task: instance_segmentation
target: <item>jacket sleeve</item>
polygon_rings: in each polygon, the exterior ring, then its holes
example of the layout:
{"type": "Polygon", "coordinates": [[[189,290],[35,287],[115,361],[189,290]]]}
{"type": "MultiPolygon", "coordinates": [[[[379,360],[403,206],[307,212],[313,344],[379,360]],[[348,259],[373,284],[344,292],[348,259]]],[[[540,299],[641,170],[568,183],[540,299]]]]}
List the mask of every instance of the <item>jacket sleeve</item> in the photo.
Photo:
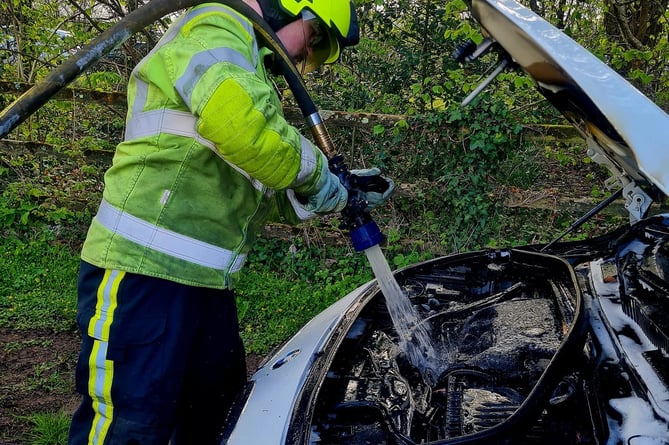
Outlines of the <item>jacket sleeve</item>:
{"type": "Polygon", "coordinates": [[[295,196],[295,191],[289,189],[277,192],[274,196],[274,206],[273,211],[269,216],[269,221],[296,225],[311,219],[316,218],[317,214],[308,210],[303,207],[295,196]]]}
{"type": "Polygon", "coordinates": [[[243,170],[269,188],[280,190],[290,188],[301,194],[310,195],[315,193],[324,158],[320,151],[283,117],[279,99],[265,72],[262,57],[263,51],[258,50],[254,34],[237,19],[219,11],[214,13],[198,15],[183,31],[183,36],[174,47],[171,55],[172,63],[181,68],[175,74],[175,83],[185,104],[198,119],[197,130],[200,135],[214,143],[221,157],[243,170]]]}

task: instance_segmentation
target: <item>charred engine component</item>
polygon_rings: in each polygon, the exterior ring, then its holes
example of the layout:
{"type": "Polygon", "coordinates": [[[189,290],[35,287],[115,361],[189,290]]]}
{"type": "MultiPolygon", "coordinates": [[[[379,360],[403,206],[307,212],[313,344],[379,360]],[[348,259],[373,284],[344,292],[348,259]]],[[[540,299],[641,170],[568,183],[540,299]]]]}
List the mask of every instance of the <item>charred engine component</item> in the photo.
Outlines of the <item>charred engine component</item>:
{"type": "MultiPolygon", "coordinates": [[[[381,293],[367,304],[340,347],[319,390],[312,421],[310,442],[322,444],[355,444],[446,443],[452,439],[481,435],[511,440],[517,422],[529,423],[531,434],[516,443],[564,443],[564,434],[579,434],[572,429],[565,429],[554,415],[550,421],[539,418],[573,403],[575,391],[560,391],[559,379],[547,376],[552,361],[570,341],[572,327],[579,316],[579,300],[573,272],[567,263],[547,255],[513,251],[461,255],[428,263],[406,275],[398,272],[397,279],[419,313],[422,323],[429,323],[432,346],[438,353],[439,375],[434,383],[428,382],[400,351],[398,339],[381,293]],[[558,442],[554,433],[561,430],[558,442]]],[[[573,406],[563,415],[574,416],[573,406]]]]}

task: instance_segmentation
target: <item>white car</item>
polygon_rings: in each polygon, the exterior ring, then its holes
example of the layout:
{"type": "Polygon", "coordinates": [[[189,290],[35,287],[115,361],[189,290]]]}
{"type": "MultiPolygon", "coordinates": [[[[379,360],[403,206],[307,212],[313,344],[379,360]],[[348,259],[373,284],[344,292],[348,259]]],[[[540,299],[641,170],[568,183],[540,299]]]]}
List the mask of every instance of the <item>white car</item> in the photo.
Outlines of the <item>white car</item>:
{"type": "Polygon", "coordinates": [[[595,211],[622,195],[630,214],[630,225],[600,238],[575,242],[473,252],[440,258],[397,271],[394,276],[419,319],[408,336],[399,334],[377,281],[361,286],[313,319],[256,372],[232,414],[222,443],[233,445],[264,444],[590,444],[669,445],[669,215],[645,218],[653,198],[665,196],[669,190],[669,116],[598,59],[534,13],[511,0],[473,0],[470,11],[490,37],[481,44],[461,47],[455,57],[465,62],[488,50],[500,52],[502,66],[516,64],[532,77],[539,89],[585,137],[591,158],[608,167],[621,189],[595,211]],[[422,362],[409,357],[407,343],[429,353],[422,362]],[[429,344],[416,344],[418,327],[427,331],[429,344]]]}

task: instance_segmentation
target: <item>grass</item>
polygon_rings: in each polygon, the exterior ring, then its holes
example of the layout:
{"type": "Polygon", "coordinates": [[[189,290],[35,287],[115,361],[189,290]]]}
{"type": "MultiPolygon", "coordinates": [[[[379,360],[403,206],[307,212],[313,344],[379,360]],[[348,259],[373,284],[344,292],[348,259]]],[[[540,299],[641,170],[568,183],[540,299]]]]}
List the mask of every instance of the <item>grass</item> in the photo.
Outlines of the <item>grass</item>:
{"type": "Polygon", "coordinates": [[[62,411],[56,412],[36,413],[26,417],[33,427],[31,431],[27,434],[25,438],[27,445],[58,445],[66,443],[69,429],[71,415],[62,411]]]}
{"type": "Polygon", "coordinates": [[[349,252],[349,247],[308,246],[299,237],[289,241],[273,240],[262,240],[255,249],[236,290],[238,309],[242,334],[247,351],[263,355],[287,339],[310,319],[356,287],[372,278],[371,268],[364,263],[364,255],[349,252]]]}
{"type": "Polygon", "coordinates": [[[0,241],[0,257],[3,272],[0,276],[0,327],[10,327],[14,329],[46,329],[59,332],[73,329],[76,311],[76,275],[79,262],[78,254],[67,247],[52,242],[45,238],[28,241],[13,237],[2,237],[0,241]]]}
{"type": "Polygon", "coordinates": [[[50,361],[52,362],[41,363],[34,366],[32,375],[26,376],[26,386],[30,389],[38,392],[40,391],[54,393],[63,393],[70,390],[72,385],[69,379],[69,375],[62,372],[63,367],[68,365],[60,361],[50,361]]]}

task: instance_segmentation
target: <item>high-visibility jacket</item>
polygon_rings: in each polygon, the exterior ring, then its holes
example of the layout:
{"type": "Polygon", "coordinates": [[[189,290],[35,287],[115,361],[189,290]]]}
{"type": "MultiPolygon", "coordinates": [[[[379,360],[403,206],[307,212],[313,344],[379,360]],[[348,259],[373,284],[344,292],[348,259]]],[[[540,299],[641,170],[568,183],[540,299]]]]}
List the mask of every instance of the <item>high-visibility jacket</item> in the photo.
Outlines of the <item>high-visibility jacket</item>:
{"type": "Polygon", "coordinates": [[[271,51],[258,47],[251,22],[228,7],[220,4],[203,4],[189,10],[171,26],[157,45],[134,69],[128,87],[128,109],[125,139],[118,145],[112,165],[106,173],[102,204],[90,227],[82,251],[82,260],[99,267],[158,277],[190,285],[217,288],[232,288],[234,275],[239,271],[254,239],[268,219],[280,216],[282,221],[293,223],[315,216],[299,207],[294,194],[313,195],[325,160],[323,154],[284,119],[279,98],[265,71],[263,60],[271,51]]]}

